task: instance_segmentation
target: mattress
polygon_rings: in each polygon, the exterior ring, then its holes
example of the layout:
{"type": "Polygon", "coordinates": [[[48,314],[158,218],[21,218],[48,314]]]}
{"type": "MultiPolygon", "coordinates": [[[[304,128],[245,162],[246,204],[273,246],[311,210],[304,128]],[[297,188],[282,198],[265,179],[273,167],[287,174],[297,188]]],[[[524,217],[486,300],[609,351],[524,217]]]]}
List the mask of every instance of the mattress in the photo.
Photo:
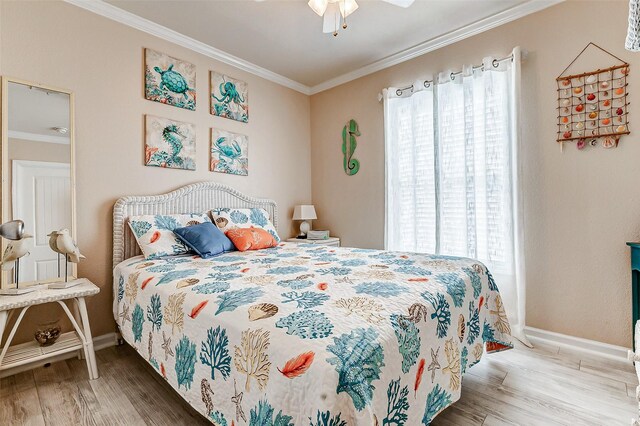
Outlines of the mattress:
{"type": "Polygon", "coordinates": [[[192,255],[147,261],[140,257],[129,258],[114,268],[114,315],[124,339],[194,408],[217,425],[408,425],[429,424],[436,415],[460,397],[462,374],[481,359],[484,353],[511,347],[510,328],[499,292],[488,268],[474,259],[291,243],[283,243],[273,249],[229,253],[207,260],[192,255]]]}

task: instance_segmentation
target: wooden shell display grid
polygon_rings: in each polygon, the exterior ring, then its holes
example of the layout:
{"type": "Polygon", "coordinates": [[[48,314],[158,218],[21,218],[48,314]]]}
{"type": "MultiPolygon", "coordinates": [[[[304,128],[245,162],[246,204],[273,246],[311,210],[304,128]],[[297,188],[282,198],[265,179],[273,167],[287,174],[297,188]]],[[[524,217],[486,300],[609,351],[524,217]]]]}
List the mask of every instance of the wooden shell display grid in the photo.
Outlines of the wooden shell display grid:
{"type": "Polygon", "coordinates": [[[576,142],[579,150],[589,145],[597,146],[599,141],[605,149],[617,146],[620,136],[629,134],[627,90],[627,79],[629,72],[629,64],[624,63],[606,69],[574,75],[563,76],[557,77],[558,97],[558,130],[557,141],[561,143],[568,142],[576,142]]]}

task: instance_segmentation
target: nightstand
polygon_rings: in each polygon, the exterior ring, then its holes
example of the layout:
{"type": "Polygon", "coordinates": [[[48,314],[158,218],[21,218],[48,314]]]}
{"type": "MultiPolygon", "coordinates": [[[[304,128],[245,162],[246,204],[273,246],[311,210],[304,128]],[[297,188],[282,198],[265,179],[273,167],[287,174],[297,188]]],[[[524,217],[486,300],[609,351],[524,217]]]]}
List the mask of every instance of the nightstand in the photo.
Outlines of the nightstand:
{"type": "Polygon", "coordinates": [[[80,284],[66,289],[48,289],[44,283],[39,289],[22,295],[10,296],[0,296],[0,371],[43,360],[65,353],[81,350],[87,363],[90,380],[98,378],[98,373],[88,315],[85,302],[85,298],[99,293],[100,289],[87,279],[79,279],[80,284]],[[76,331],[61,334],[55,342],[48,346],[40,346],[36,341],[10,346],[17,330],[26,312],[30,307],[53,302],[60,304],[76,331]],[[15,323],[9,334],[6,343],[2,341],[3,333],[12,315],[19,312],[15,323]],[[74,314],[72,314],[66,301],[73,301],[74,314]]]}
{"type": "Polygon", "coordinates": [[[340,247],[340,239],[336,237],[329,237],[331,238],[320,240],[299,239],[297,238],[290,238],[286,240],[288,242],[301,243],[321,245],[340,247]]]}

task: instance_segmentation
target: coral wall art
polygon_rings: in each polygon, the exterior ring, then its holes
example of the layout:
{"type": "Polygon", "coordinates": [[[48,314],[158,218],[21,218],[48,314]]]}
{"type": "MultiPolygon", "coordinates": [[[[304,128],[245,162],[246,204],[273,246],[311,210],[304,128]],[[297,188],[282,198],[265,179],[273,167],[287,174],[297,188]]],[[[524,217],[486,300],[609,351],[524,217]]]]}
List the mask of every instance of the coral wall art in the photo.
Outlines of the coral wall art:
{"type": "Polygon", "coordinates": [[[150,166],[191,170],[195,170],[195,156],[196,136],[195,125],[149,115],[145,115],[145,165],[150,166]]]}
{"type": "Polygon", "coordinates": [[[217,116],[247,123],[249,114],[248,99],[248,84],[244,82],[213,71],[210,73],[211,95],[211,114],[217,116]]]}
{"type": "Polygon", "coordinates": [[[245,135],[234,133],[219,129],[212,129],[210,168],[211,171],[217,172],[244,176],[248,175],[248,137],[245,135]]]}
{"type": "Polygon", "coordinates": [[[171,57],[163,53],[158,52],[151,49],[145,49],[145,97],[146,99],[191,110],[195,110],[196,106],[196,69],[194,64],[171,57]]]}

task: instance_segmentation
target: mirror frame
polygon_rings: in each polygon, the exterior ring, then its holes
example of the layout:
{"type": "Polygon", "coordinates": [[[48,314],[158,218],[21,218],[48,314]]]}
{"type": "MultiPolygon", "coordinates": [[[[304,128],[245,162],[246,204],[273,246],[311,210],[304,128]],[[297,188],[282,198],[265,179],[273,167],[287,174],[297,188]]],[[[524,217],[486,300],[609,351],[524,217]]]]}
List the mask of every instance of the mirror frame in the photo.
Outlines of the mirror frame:
{"type": "MultiPolygon", "coordinates": [[[[1,132],[0,156],[1,160],[1,175],[0,198],[2,202],[0,223],[4,223],[9,220],[11,213],[9,209],[8,197],[11,196],[12,190],[9,186],[9,159],[7,154],[8,150],[8,88],[10,83],[20,84],[53,92],[63,93],[69,95],[69,123],[70,157],[71,225],[71,235],[77,242],[76,201],[76,178],[75,155],[75,122],[74,107],[75,99],[72,91],[16,78],[3,76],[1,83],[1,106],[0,110],[1,132]]],[[[0,280],[0,289],[9,288],[9,275],[13,270],[8,271],[1,271],[0,280]]],[[[35,282],[21,282],[20,285],[27,287],[31,285],[53,282],[63,281],[64,277],[35,282]]],[[[70,278],[77,278],[77,264],[70,263],[70,278]]],[[[0,237],[0,254],[4,253],[7,243],[6,239],[0,237]]]]}

